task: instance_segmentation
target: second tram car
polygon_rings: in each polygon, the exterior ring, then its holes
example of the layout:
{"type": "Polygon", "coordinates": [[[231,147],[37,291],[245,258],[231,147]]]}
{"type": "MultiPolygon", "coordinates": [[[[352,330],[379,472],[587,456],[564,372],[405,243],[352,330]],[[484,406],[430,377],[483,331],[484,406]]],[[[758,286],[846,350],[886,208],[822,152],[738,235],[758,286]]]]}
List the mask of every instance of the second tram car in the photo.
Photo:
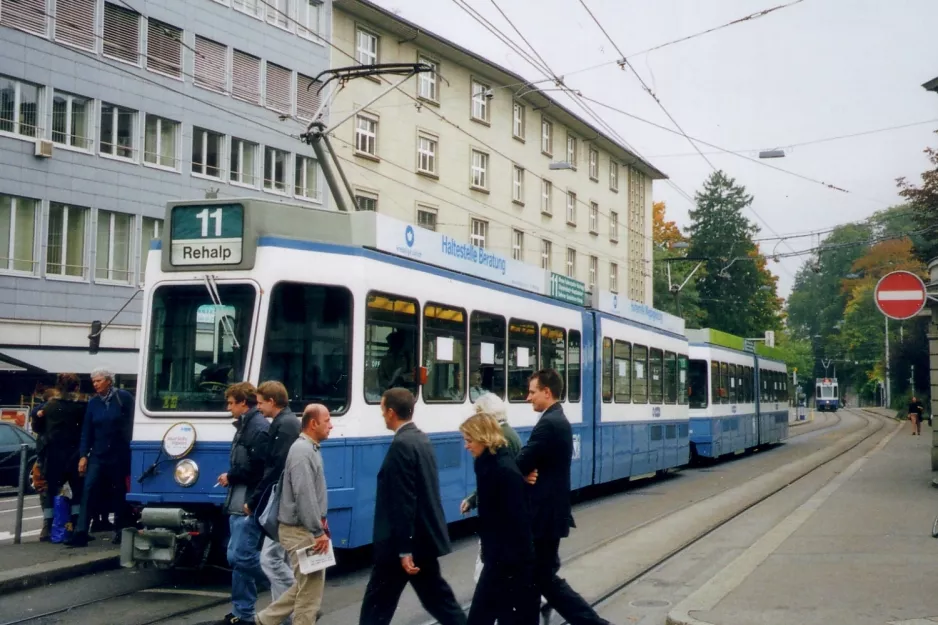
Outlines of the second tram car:
{"type": "Polygon", "coordinates": [[[836,379],[826,378],[817,378],[815,390],[815,408],[819,411],[831,411],[836,412],[840,406],[840,398],[838,382],[836,379]]]}

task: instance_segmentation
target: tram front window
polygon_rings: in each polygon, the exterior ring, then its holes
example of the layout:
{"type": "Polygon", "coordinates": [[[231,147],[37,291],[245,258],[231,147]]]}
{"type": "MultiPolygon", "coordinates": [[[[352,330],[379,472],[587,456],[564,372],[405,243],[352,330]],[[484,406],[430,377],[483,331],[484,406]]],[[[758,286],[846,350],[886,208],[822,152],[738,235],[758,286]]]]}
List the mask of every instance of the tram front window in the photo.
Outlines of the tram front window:
{"type": "Polygon", "coordinates": [[[687,390],[689,397],[689,407],[695,409],[706,408],[708,405],[707,362],[703,360],[689,360],[687,390]]]}
{"type": "Polygon", "coordinates": [[[221,305],[215,304],[204,285],[170,285],[160,287],[154,291],[147,364],[146,407],[150,411],[225,412],[224,392],[229,384],[243,380],[246,355],[256,297],[255,287],[245,284],[219,284],[217,288],[221,305]]]}

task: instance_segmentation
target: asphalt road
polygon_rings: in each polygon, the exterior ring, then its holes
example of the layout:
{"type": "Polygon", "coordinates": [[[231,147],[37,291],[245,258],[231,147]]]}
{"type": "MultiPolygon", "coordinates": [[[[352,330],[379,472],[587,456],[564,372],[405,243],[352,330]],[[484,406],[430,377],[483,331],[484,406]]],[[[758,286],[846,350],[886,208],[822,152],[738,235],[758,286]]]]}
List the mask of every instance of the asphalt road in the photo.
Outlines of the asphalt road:
{"type": "MultiPolygon", "coordinates": [[[[13,542],[16,520],[17,498],[16,491],[0,490],[0,546],[13,542]]],[[[42,514],[38,494],[25,497],[23,515],[23,540],[37,540],[42,526],[42,514]]]]}

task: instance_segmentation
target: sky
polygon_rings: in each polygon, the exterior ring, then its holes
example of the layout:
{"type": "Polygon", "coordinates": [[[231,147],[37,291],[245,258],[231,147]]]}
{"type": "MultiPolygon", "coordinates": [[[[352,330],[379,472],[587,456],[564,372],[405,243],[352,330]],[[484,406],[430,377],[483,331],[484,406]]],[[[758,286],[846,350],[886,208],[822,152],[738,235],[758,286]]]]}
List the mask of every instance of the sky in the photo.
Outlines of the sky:
{"type": "MultiPolygon", "coordinates": [[[[755,19],[645,54],[635,53],[783,4],[792,0],[584,0],[631,63],[631,69],[619,69],[620,56],[578,0],[465,0],[500,30],[521,41],[495,7],[502,9],[555,74],[584,96],[674,130],[673,123],[641,85],[636,72],[688,135],[757,161],[699,146],[714,167],[724,170],[755,197],[747,216],[762,229],[758,237],[800,234],[858,220],[900,202],[895,180],[902,175],[917,183],[928,164],[922,151],[927,145],[938,146],[938,95],[920,86],[938,75],[938,3],[933,0],[806,0],[755,19]],[[807,145],[795,144],[924,121],[929,123],[863,136],[807,145]],[[759,150],[785,148],[784,159],[759,160],[759,150]],[[817,181],[813,182],[769,168],[769,164],[817,181]],[[577,71],[604,63],[602,68],[577,71]],[[830,189],[828,183],[848,192],[830,189]]],[[[591,108],[639,153],[670,177],[654,184],[654,201],[666,201],[667,217],[685,228],[693,205],[684,195],[694,196],[713,169],[682,135],[668,132],[591,102],[591,108]]],[[[380,6],[484,56],[534,82],[545,77],[472,18],[453,0],[372,0],[380,6]]],[[[769,262],[769,269],[779,277],[779,295],[788,297],[795,274],[808,255],[769,262]]],[[[762,242],[765,254],[798,252],[818,246],[818,236],[762,242]]],[[[567,105],[566,94],[551,92],[567,105]]]]}

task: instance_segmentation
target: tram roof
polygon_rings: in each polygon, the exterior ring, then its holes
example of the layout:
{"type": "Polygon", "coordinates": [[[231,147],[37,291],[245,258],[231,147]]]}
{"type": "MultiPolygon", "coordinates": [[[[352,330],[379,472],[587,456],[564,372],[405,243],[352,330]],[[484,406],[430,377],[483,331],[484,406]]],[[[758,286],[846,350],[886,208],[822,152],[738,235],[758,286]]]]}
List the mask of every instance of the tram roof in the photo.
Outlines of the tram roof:
{"type": "Polygon", "coordinates": [[[748,353],[754,353],[765,359],[774,360],[785,363],[784,351],[777,348],[767,346],[762,343],[756,342],[753,348],[747,349],[747,342],[744,338],[711,328],[689,329],[685,332],[691,342],[702,343],[748,353]]]}

